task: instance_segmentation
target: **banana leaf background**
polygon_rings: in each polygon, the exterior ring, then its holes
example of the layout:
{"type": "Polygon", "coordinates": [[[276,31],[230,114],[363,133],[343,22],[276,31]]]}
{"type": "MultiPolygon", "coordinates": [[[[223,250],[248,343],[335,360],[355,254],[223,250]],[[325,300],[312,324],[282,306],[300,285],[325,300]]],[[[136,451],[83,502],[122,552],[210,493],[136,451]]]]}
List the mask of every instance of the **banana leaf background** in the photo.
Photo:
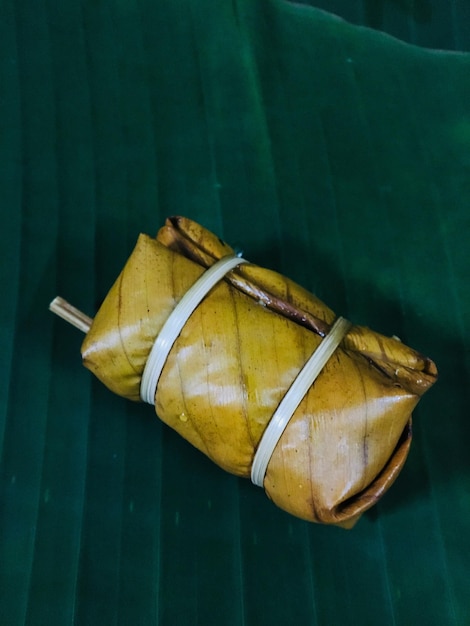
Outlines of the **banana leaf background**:
{"type": "Polygon", "coordinates": [[[467,0],[343,0],[293,3],[283,0],[4,0],[0,2],[0,175],[1,211],[0,248],[0,625],[201,625],[470,625],[470,250],[470,6],[467,0]],[[47,312],[48,302],[58,293],[92,316],[131,252],[139,231],[153,234],[169,214],[187,215],[243,249],[246,258],[280,271],[316,293],[338,313],[386,334],[395,334],[436,361],[441,377],[414,415],[414,445],[404,471],[385,498],[350,531],[307,524],[276,509],[256,486],[224,473],[157,420],[151,407],[129,403],[113,396],[80,365],[81,334],[47,312]]]}

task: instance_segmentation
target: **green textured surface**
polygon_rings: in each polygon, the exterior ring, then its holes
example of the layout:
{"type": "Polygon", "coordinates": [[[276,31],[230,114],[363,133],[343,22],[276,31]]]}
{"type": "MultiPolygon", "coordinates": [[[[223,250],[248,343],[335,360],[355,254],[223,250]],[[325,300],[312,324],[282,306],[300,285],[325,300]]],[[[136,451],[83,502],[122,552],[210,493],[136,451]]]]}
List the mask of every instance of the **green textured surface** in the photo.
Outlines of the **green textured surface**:
{"type": "Polygon", "coordinates": [[[1,191],[0,270],[0,621],[0,625],[201,625],[470,625],[470,506],[469,399],[470,255],[470,54],[435,52],[429,48],[470,50],[470,13],[468,1],[318,2],[353,22],[375,26],[422,47],[408,45],[379,32],[354,26],[306,5],[282,1],[136,0],[0,1],[0,187],[1,191]],[[416,410],[414,446],[404,471],[386,498],[351,531],[309,525],[276,509],[255,486],[225,474],[157,421],[149,407],[128,403],[110,394],[79,364],[80,333],[47,313],[48,302],[58,293],[92,315],[124,263],[140,231],[154,234],[168,214],[186,214],[244,249],[247,258],[282,271],[322,297],[336,311],[384,333],[394,333],[435,359],[442,377],[416,410]]]}

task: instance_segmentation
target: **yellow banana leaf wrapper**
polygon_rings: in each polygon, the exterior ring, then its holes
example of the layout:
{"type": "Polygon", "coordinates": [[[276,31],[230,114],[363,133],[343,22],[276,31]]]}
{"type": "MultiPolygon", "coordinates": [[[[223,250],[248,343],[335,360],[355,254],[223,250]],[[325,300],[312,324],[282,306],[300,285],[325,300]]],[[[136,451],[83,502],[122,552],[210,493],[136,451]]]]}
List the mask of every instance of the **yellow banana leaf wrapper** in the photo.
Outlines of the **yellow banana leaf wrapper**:
{"type": "MultiPolygon", "coordinates": [[[[253,459],[262,436],[274,412],[305,363],[327,335],[337,316],[324,303],[283,275],[251,264],[244,264],[229,272],[206,296],[186,322],[170,352],[159,379],[155,397],[155,409],[158,417],[222,468],[240,477],[249,477],[253,459]]],[[[300,403],[276,445],[266,471],[263,488],[275,504],[294,515],[309,521],[349,527],[386,492],[404,465],[411,442],[411,414],[422,394],[436,381],[437,371],[433,362],[394,338],[386,337],[360,326],[352,326],[300,403]]],[[[133,252],[96,315],[82,346],[83,363],[113,392],[139,402],[141,378],[152,346],[171,312],[195,281],[216,261],[234,252],[226,243],[188,218],[170,217],[155,239],[141,234],[133,252]]]]}

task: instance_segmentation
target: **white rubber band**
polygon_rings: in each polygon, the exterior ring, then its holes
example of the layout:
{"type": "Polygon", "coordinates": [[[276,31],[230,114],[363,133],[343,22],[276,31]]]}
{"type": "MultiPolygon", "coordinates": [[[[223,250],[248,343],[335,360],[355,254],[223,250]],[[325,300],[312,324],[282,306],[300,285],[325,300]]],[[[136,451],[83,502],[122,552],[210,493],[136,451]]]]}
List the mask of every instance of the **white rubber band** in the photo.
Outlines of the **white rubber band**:
{"type": "Polygon", "coordinates": [[[190,316],[208,293],[228,272],[239,265],[248,261],[235,255],[231,255],[222,258],[204,272],[196,282],[190,287],[169,316],[155,341],[146,363],[142,377],[140,389],[141,400],[150,404],[154,404],[156,390],[159,378],[172,347],[190,316]]]}
{"type": "Polygon", "coordinates": [[[340,316],[329,332],[301,370],[278,406],[263,434],[254,458],[251,471],[251,480],[256,485],[262,487],[269,462],[276,446],[290,419],[309,389],[339,345],[342,340],[351,327],[351,323],[340,316]]]}

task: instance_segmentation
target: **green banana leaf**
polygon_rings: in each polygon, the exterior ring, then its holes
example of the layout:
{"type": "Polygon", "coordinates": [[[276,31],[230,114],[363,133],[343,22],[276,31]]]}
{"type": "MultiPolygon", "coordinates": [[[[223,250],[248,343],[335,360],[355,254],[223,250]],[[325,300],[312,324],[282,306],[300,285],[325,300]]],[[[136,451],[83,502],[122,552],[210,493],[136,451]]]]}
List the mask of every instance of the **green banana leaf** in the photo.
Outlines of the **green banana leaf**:
{"type": "Polygon", "coordinates": [[[283,0],[47,0],[36,2],[5,0],[0,3],[0,188],[2,193],[0,349],[0,625],[211,625],[469,625],[470,517],[469,391],[470,347],[470,53],[469,3],[440,0],[294,3],[283,0]],[[46,311],[49,301],[58,293],[92,315],[125,262],[140,231],[154,234],[168,215],[185,214],[244,250],[246,258],[285,273],[322,298],[339,314],[386,334],[395,334],[436,361],[441,379],[415,412],[413,449],[403,472],[387,496],[350,531],[311,525],[277,510],[256,486],[224,473],[159,422],[150,407],[128,403],[112,395],[80,365],[80,333],[46,311]]]}

